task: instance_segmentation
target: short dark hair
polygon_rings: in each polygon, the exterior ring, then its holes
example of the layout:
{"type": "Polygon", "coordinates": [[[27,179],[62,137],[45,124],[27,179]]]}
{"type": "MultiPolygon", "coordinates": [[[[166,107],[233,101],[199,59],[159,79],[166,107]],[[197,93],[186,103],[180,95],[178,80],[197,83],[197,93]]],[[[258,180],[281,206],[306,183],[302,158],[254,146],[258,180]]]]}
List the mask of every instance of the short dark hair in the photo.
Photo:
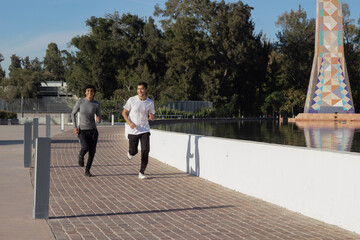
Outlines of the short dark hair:
{"type": "Polygon", "coordinates": [[[94,85],[90,84],[89,84],[87,85],[86,85],[83,91],[85,93],[87,88],[88,90],[89,88],[93,89],[95,95],[96,91],[96,89],[94,85]]]}
{"type": "Polygon", "coordinates": [[[146,90],[148,88],[148,84],[145,82],[139,82],[137,85],[137,86],[142,85],[143,85],[146,90]]]}

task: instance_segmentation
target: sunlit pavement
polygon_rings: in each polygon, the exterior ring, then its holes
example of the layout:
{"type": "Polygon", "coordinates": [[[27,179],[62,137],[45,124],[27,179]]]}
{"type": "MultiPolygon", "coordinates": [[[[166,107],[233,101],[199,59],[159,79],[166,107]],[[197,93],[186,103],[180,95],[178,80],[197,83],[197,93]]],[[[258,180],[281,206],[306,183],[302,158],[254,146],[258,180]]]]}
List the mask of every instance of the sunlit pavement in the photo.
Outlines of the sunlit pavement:
{"type": "Polygon", "coordinates": [[[138,173],[140,166],[140,158],[139,154],[128,161],[126,156],[128,144],[124,136],[124,125],[99,127],[99,138],[97,150],[91,171],[94,177],[89,178],[84,175],[85,169],[77,165],[77,157],[81,146],[71,130],[59,134],[52,138],[51,161],[50,211],[47,222],[56,239],[200,239],[257,239],[261,240],[274,239],[360,239],[360,235],[345,230],[304,216],[229,189],[200,178],[189,175],[161,162],[151,158],[146,173],[149,179],[143,180],[138,179],[138,173]]]}

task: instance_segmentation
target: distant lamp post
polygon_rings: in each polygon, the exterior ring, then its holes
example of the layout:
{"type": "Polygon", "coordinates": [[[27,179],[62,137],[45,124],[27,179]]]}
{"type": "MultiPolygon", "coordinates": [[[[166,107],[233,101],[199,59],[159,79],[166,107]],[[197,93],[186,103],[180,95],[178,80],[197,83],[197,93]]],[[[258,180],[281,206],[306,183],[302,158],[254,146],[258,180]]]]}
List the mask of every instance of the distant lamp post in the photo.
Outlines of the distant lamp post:
{"type": "Polygon", "coordinates": [[[22,95],[21,97],[21,113],[22,119],[24,116],[24,99],[22,95]]]}

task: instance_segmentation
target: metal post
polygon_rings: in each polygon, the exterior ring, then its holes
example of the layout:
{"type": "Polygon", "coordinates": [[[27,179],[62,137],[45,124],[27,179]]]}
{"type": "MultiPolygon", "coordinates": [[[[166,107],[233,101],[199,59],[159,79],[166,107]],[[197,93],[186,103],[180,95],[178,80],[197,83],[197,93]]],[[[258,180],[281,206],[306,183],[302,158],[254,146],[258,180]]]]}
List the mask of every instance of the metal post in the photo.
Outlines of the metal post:
{"type": "Polygon", "coordinates": [[[22,95],[21,97],[21,115],[22,119],[24,116],[24,99],[22,95]]]}
{"type": "Polygon", "coordinates": [[[24,127],[24,167],[31,167],[32,149],[32,123],[30,122],[25,122],[24,127]]]}
{"type": "Polygon", "coordinates": [[[8,119],[8,125],[11,125],[11,119],[8,119]]]}
{"type": "Polygon", "coordinates": [[[111,115],[111,125],[114,126],[114,115],[111,115]]]}
{"type": "Polygon", "coordinates": [[[63,133],[64,129],[64,115],[62,112],[61,117],[61,121],[60,119],[61,125],[61,130],[63,133]]]}
{"type": "Polygon", "coordinates": [[[50,115],[46,115],[46,137],[48,137],[49,139],[50,135],[50,115]]]}
{"type": "Polygon", "coordinates": [[[50,174],[50,169],[51,147],[51,138],[36,138],[36,151],[35,166],[34,173],[35,171],[34,194],[34,201],[33,214],[33,218],[38,219],[47,219],[49,211],[49,196],[50,174]]]}
{"type": "Polygon", "coordinates": [[[35,148],[36,137],[37,139],[38,137],[38,127],[39,119],[37,118],[33,118],[33,148],[35,148]]]}

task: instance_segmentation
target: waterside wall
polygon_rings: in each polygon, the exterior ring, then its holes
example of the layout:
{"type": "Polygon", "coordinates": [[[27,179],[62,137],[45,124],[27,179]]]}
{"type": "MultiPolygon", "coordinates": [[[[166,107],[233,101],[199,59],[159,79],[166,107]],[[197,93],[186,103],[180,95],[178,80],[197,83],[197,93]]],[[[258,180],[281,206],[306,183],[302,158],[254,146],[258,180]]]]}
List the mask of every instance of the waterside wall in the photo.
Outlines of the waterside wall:
{"type": "Polygon", "coordinates": [[[287,120],[290,122],[294,122],[313,121],[323,121],[342,122],[342,121],[349,122],[359,122],[360,120],[360,114],[354,114],[334,113],[300,113],[295,117],[297,118],[291,118],[287,120]]]}
{"type": "Polygon", "coordinates": [[[194,135],[156,130],[151,130],[151,149],[150,156],[190,174],[195,175],[240,192],[263,200],[302,214],[343,228],[360,234],[360,209],[358,205],[360,201],[360,154],[356,153],[330,151],[255,142],[194,135]]]}

